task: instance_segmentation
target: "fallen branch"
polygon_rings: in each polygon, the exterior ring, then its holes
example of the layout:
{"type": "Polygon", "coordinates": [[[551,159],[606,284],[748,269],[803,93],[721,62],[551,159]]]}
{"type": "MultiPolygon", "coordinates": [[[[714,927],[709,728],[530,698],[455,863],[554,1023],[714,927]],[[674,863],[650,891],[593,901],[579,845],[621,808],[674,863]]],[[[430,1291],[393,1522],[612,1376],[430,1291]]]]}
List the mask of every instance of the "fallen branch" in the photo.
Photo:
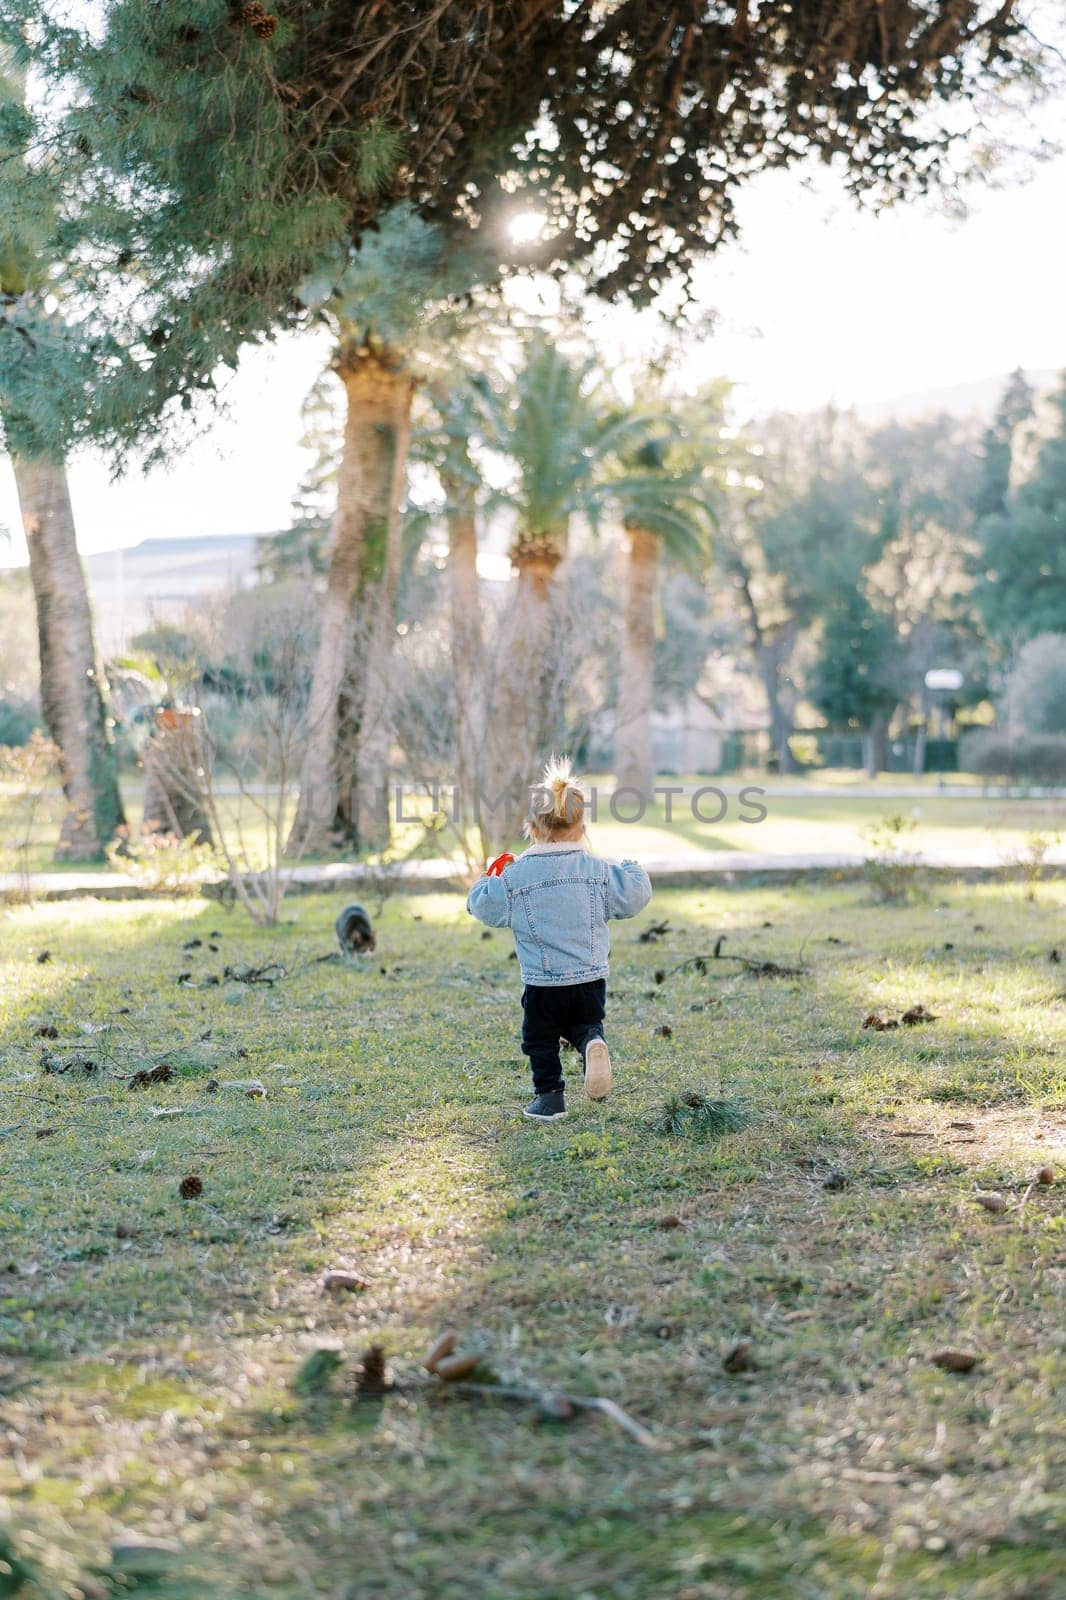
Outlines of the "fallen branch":
{"type": "Polygon", "coordinates": [[[665,971],[655,973],[656,984],[662,984],[670,977],[690,967],[700,974],[706,973],[710,961],[732,961],[738,963],[743,969],[759,976],[772,977],[791,977],[803,975],[805,968],[798,966],[785,966],[771,960],[758,959],[738,954],[723,953],[720,948],[722,940],[719,938],[712,953],[693,956],[665,971]]]}
{"type": "Polygon", "coordinates": [[[447,1384],[447,1392],[464,1394],[473,1397],[511,1401],[535,1405],[544,1416],[561,1420],[577,1410],[595,1411],[606,1417],[644,1448],[661,1452],[671,1447],[651,1433],[608,1397],[588,1397],[544,1391],[518,1385],[484,1384],[457,1381],[447,1384]]]}
{"type": "Polygon", "coordinates": [[[229,981],[241,983],[271,985],[289,975],[287,969],[278,962],[270,962],[257,967],[251,966],[236,968],[228,965],[224,967],[223,978],[229,981]]]}

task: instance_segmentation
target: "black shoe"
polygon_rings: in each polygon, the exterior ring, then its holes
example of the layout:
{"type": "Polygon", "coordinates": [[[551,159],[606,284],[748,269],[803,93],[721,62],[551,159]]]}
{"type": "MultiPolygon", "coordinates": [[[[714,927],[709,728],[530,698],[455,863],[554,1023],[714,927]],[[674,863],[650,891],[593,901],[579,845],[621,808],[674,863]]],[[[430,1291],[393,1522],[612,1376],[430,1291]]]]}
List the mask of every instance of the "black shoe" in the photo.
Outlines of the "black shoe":
{"type": "Polygon", "coordinates": [[[564,1092],[560,1090],[537,1095],[534,1099],[523,1111],[524,1117],[543,1122],[549,1122],[567,1117],[564,1092]]]}

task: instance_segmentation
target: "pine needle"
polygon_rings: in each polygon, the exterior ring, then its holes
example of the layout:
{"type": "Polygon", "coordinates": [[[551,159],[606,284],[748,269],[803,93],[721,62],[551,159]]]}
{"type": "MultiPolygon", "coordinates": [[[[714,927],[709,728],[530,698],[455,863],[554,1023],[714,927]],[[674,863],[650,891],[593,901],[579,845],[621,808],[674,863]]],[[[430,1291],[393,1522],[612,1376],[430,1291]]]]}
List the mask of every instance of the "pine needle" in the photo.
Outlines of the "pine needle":
{"type": "Polygon", "coordinates": [[[321,1348],[312,1352],[301,1365],[294,1381],[294,1388],[297,1393],[307,1396],[321,1393],[327,1389],[333,1376],[343,1363],[343,1359],[338,1351],[327,1348],[321,1348]]]}
{"type": "Polygon", "coordinates": [[[660,1113],[653,1125],[654,1131],[677,1138],[690,1137],[699,1139],[716,1138],[743,1128],[751,1120],[750,1115],[742,1106],[729,1100],[709,1098],[696,1091],[686,1091],[679,1095],[672,1095],[664,1102],[660,1113]]]}

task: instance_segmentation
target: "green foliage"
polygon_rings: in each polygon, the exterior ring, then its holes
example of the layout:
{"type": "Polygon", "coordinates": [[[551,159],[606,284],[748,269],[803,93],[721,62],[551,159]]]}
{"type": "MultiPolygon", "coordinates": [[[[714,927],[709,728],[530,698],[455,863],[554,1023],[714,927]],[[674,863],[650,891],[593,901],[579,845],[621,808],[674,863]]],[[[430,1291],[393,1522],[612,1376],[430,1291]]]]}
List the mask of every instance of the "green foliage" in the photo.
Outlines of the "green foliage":
{"type": "Polygon", "coordinates": [[[864,875],[877,900],[884,904],[902,904],[921,897],[923,889],[919,862],[914,851],[914,839],[918,826],[917,817],[893,813],[863,831],[870,851],[864,865],[864,875]]]}
{"type": "Polygon", "coordinates": [[[624,412],[619,420],[625,420],[632,429],[632,437],[623,439],[605,486],[609,506],[624,527],[654,534],[662,549],[676,564],[698,572],[706,557],[714,514],[704,467],[685,465],[685,439],[682,421],[662,394],[643,396],[628,418],[624,412]]]}
{"type": "Polygon", "coordinates": [[[333,1379],[344,1364],[342,1354],[331,1348],[320,1348],[311,1352],[302,1363],[293,1381],[293,1387],[296,1393],[305,1397],[318,1395],[328,1390],[333,1379]]]}
{"type": "Polygon", "coordinates": [[[837,165],[851,191],[887,200],[957,178],[956,137],[928,107],[1031,85],[1055,63],[1003,7],[987,18],[979,8],[858,0],[843,25],[825,8],[737,15],[733,6],[659,10],[630,0],[609,8],[530,0],[472,9],[466,0],[413,9],[401,0],[354,8],[345,0],[296,0],[276,16],[263,5],[184,0],[161,6],[118,0],[82,16],[37,0],[6,0],[0,39],[43,85],[31,118],[9,105],[0,130],[0,215],[16,215],[21,259],[63,292],[65,327],[24,298],[0,320],[0,394],[8,397],[11,438],[62,452],[86,433],[118,450],[142,440],[157,459],[173,444],[183,413],[213,394],[219,366],[233,365],[242,346],[304,321],[341,288],[353,252],[377,250],[373,230],[401,204],[459,254],[476,245],[490,264],[521,259],[506,226],[517,208],[545,210],[544,242],[525,258],[564,271],[582,263],[600,292],[649,300],[735,230],[735,192],[758,172],[819,155],[837,165]]]}
{"type": "Polygon", "coordinates": [[[582,513],[596,528],[609,511],[647,515],[665,536],[687,551],[696,543],[693,481],[669,483],[662,462],[664,420],[621,408],[604,384],[598,365],[591,355],[572,355],[542,334],[526,341],[523,360],[509,385],[484,389],[484,445],[510,468],[510,482],[489,503],[508,507],[515,514],[515,554],[562,557],[571,518],[582,513]],[[636,472],[641,451],[651,468],[636,472]]]}
{"type": "Polygon", "coordinates": [[[130,651],[146,655],[165,672],[170,668],[186,666],[197,660],[199,652],[199,644],[189,631],[176,623],[166,620],[156,620],[147,628],[132,637],[129,641],[130,651]]]}
{"type": "Polygon", "coordinates": [[[1003,509],[981,519],[976,530],[981,563],[976,586],[976,598],[990,633],[1004,644],[1033,638],[1042,633],[1066,633],[1066,380],[1066,375],[1050,405],[1050,418],[1031,477],[1010,494],[1003,509]]]}
{"type": "Polygon", "coordinates": [[[980,454],[980,473],[973,504],[975,516],[979,519],[993,515],[1002,515],[1006,510],[1009,495],[1016,436],[1020,427],[1030,419],[1033,413],[1034,395],[1022,369],[1017,369],[1012,375],[997,408],[996,416],[985,433],[980,454]]]}
{"type": "Polygon", "coordinates": [[[182,837],[158,828],[146,829],[140,840],[131,837],[128,828],[122,828],[107,849],[107,858],[110,865],[143,889],[167,896],[191,895],[200,892],[205,884],[216,881],[224,872],[224,863],[212,844],[203,842],[198,833],[182,837]]]}
{"type": "Polygon", "coordinates": [[[688,1090],[668,1097],[652,1124],[655,1132],[679,1138],[712,1139],[740,1130],[751,1121],[750,1113],[736,1103],[720,1098],[707,1097],[697,1091],[688,1090]]]}
{"type": "Polygon", "coordinates": [[[844,589],[826,617],[808,687],[809,696],[831,726],[868,726],[878,714],[890,711],[898,696],[888,679],[895,639],[890,617],[876,610],[858,587],[844,589]]]}

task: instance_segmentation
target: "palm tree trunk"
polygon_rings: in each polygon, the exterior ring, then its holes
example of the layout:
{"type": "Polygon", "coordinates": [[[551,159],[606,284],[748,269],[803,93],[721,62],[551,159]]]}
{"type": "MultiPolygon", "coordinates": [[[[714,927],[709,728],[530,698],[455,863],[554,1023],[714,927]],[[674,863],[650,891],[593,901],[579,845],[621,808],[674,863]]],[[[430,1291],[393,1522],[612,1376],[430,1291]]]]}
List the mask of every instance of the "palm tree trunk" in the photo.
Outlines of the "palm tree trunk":
{"type": "Polygon", "coordinates": [[[456,702],[456,773],[460,818],[465,829],[474,820],[481,767],[481,752],[485,734],[485,679],[484,646],[477,565],[478,543],[473,483],[445,475],[443,484],[450,511],[448,518],[448,570],[451,648],[451,660],[456,702]]]}
{"type": "Polygon", "coordinates": [[[658,540],[648,531],[635,527],[628,529],[628,552],[615,762],[618,786],[634,787],[644,794],[650,794],[655,779],[650,728],[654,691],[654,616],[658,560],[658,540]]]}
{"type": "Polygon", "coordinates": [[[106,702],[107,686],[96,651],[88,593],[78,550],[65,464],[42,457],[14,457],[13,465],[29,556],[31,579],[36,601],[43,715],[48,732],[63,753],[63,789],[67,804],[56,854],[71,860],[98,860],[125,819],[118,782],[117,759],[106,702]]]}
{"type": "MultiPolygon", "coordinates": [[[[345,437],[339,473],[337,504],[331,529],[329,569],[308,712],[308,737],[302,766],[300,797],[287,848],[290,855],[324,850],[329,845],[339,808],[358,818],[358,774],[342,771],[339,747],[342,701],[353,707],[361,725],[365,709],[366,680],[356,661],[357,605],[371,575],[387,580],[398,527],[399,501],[408,446],[413,383],[392,353],[360,348],[340,354],[336,367],[346,391],[345,437]]],[[[376,628],[364,629],[366,649],[361,652],[364,667],[376,628]]]]}
{"type": "Polygon", "coordinates": [[[487,779],[481,801],[482,833],[495,843],[511,843],[519,831],[526,807],[527,791],[547,753],[544,746],[551,729],[552,712],[559,690],[561,641],[553,636],[554,576],[565,547],[565,533],[556,537],[517,542],[511,556],[518,573],[512,601],[501,626],[494,665],[495,688],[492,725],[488,732],[487,779]]]}
{"type": "Polygon", "coordinates": [[[356,750],[353,816],[355,838],[361,850],[385,848],[390,837],[387,795],[392,657],[396,638],[396,605],[402,562],[402,506],[411,433],[411,415],[416,382],[408,376],[404,386],[395,392],[392,418],[389,425],[393,436],[391,455],[392,461],[381,571],[377,577],[377,559],[373,559],[369,583],[364,592],[362,635],[366,643],[363,672],[363,691],[356,750]]]}

